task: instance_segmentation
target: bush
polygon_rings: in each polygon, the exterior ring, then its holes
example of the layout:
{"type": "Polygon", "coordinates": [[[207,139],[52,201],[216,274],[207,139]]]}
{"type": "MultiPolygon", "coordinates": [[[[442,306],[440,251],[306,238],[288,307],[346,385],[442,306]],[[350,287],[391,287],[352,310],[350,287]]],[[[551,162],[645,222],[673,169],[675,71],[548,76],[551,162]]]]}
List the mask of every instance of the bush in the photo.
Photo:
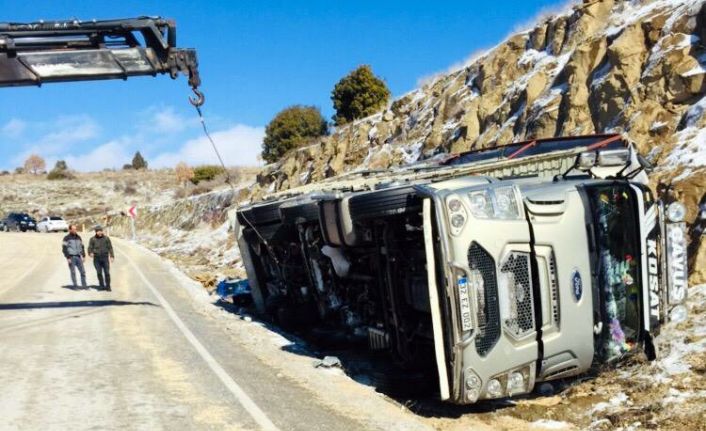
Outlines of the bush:
{"type": "Polygon", "coordinates": [[[126,181],[123,190],[123,194],[126,195],[135,195],[137,192],[137,183],[134,181],[126,181]]]}
{"type": "Polygon", "coordinates": [[[387,103],[390,97],[390,92],[384,81],[374,75],[369,65],[362,65],[343,78],[335,85],[331,96],[336,114],[333,118],[337,126],[341,125],[357,119],[366,117],[382,109],[387,103]]]}
{"type": "Polygon", "coordinates": [[[66,162],[62,160],[59,160],[55,163],[55,167],[51,170],[47,176],[47,180],[54,180],[71,179],[76,178],[68,169],[66,162]]]}
{"type": "Polygon", "coordinates": [[[212,181],[217,177],[226,173],[223,168],[219,166],[213,165],[204,165],[202,166],[198,166],[193,169],[193,177],[189,180],[194,184],[198,184],[202,181],[212,181]]]}
{"type": "Polygon", "coordinates": [[[48,173],[47,178],[49,180],[55,180],[72,179],[76,177],[69,171],[67,170],[59,170],[55,168],[48,173]]]}
{"type": "Polygon", "coordinates": [[[124,170],[130,170],[134,169],[132,165],[133,164],[124,164],[122,168],[124,170]]]}
{"type": "Polygon", "coordinates": [[[271,163],[278,161],[289,150],[306,145],[312,140],[326,134],[329,126],[317,107],[296,105],[287,108],[279,112],[266,127],[262,148],[262,157],[266,162],[271,163]]]}
{"type": "Polygon", "coordinates": [[[147,169],[148,165],[147,161],[145,160],[139,151],[137,151],[133,157],[131,165],[133,169],[138,170],[143,169],[147,169]]]}
{"type": "Polygon", "coordinates": [[[174,168],[175,174],[179,183],[184,185],[188,182],[191,181],[194,176],[194,171],[187,164],[183,162],[179,162],[174,168]]]}

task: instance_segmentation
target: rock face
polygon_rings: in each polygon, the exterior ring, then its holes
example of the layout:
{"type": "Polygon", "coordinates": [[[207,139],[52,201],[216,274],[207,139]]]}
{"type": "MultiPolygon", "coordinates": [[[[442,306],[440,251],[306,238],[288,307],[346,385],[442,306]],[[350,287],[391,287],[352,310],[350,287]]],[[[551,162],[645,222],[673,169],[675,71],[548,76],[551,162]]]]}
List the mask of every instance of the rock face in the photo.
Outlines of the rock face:
{"type": "MultiPolygon", "coordinates": [[[[645,151],[659,149],[665,162],[674,144],[690,145],[696,136],[679,136],[686,127],[686,116],[703,98],[706,91],[706,52],[702,38],[706,36],[706,8],[704,1],[684,0],[622,1],[605,0],[588,2],[576,6],[568,13],[547,19],[532,29],[515,35],[461,69],[437,77],[426,85],[394,101],[389,108],[377,114],[336,130],[333,134],[308,147],[291,153],[277,164],[269,166],[260,176],[260,189],[279,190],[318,180],[357,168],[382,168],[416,161],[441,152],[458,152],[533,138],[612,131],[622,131],[645,151]]],[[[703,126],[703,112],[692,113],[691,123],[703,126]]],[[[703,167],[703,161],[697,165],[679,162],[664,167],[703,167]]]]}
{"type": "Polygon", "coordinates": [[[459,152],[534,138],[617,131],[634,141],[643,154],[648,154],[657,166],[656,179],[673,182],[686,201],[699,201],[706,183],[706,0],[600,0],[583,2],[564,14],[546,19],[531,29],[512,36],[460,69],[438,76],[422,87],[394,101],[386,110],[338,129],[331,135],[310,146],[291,153],[278,163],[267,167],[259,176],[254,197],[316,181],[354,169],[381,169],[414,162],[444,152],[459,152]]]}

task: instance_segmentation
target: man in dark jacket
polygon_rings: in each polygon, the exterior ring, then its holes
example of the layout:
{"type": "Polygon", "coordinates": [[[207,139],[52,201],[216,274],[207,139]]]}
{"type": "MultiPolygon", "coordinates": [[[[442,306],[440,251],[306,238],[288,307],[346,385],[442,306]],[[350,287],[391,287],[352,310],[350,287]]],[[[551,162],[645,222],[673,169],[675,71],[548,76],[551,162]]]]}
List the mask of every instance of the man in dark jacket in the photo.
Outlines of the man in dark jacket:
{"type": "Polygon", "coordinates": [[[77,233],[77,229],[76,225],[69,225],[69,234],[64,237],[62,245],[62,251],[68,263],[73,286],[75,289],[77,285],[75,269],[78,269],[80,274],[82,287],[87,288],[85,269],[83,263],[85,256],[85,249],[81,238],[77,233]]]}
{"type": "Polygon", "coordinates": [[[89,241],[88,252],[89,256],[93,258],[94,264],[101,289],[105,288],[107,291],[111,291],[110,264],[114,259],[114,254],[110,238],[104,234],[102,226],[99,225],[95,227],[95,236],[91,237],[89,241]]]}

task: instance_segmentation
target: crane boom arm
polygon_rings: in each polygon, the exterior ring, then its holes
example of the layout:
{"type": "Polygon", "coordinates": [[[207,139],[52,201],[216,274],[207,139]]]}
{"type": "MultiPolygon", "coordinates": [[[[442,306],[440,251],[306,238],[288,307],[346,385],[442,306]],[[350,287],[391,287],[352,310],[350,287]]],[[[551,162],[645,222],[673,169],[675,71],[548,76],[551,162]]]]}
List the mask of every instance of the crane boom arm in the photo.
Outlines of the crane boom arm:
{"type": "Polygon", "coordinates": [[[141,17],[140,18],[82,22],[77,20],[24,23],[0,23],[0,86],[24,86],[55,82],[120,79],[136,76],[155,76],[159,74],[168,74],[174,79],[180,74],[186,75],[192,88],[196,91],[200,83],[196,50],[176,47],[176,27],[174,21],[155,17],[141,17]]]}

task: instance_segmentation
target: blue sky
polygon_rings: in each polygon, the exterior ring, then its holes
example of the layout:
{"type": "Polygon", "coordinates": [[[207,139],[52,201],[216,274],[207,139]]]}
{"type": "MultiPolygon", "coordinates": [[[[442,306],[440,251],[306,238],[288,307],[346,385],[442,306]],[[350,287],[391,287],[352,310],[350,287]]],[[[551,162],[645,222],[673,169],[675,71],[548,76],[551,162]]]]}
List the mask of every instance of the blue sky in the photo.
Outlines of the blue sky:
{"type": "MultiPolygon", "coordinates": [[[[203,111],[228,164],[254,164],[266,123],[280,110],[292,104],[317,105],[328,119],[333,115],[329,92],[340,78],[360,64],[371,64],[375,73],[384,78],[395,97],[414,89],[421,78],[443,71],[481,49],[490,48],[543,13],[567,3],[559,0],[513,1],[341,1],[138,1],[126,0],[122,2],[0,1],[0,22],[78,18],[83,20],[155,15],[173,18],[177,21],[179,46],[197,48],[206,102],[203,111]]],[[[190,94],[185,77],[173,81],[165,77],[48,85],[38,88],[0,88],[4,107],[0,112],[0,169],[14,169],[32,152],[40,153],[49,163],[65,158],[71,167],[88,171],[127,164],[135,150],[140,150],[153,166],[170,166],[181,160],[194,164],[216,162],[202,137],[194,112],[185,98],[190,94]]]]}

